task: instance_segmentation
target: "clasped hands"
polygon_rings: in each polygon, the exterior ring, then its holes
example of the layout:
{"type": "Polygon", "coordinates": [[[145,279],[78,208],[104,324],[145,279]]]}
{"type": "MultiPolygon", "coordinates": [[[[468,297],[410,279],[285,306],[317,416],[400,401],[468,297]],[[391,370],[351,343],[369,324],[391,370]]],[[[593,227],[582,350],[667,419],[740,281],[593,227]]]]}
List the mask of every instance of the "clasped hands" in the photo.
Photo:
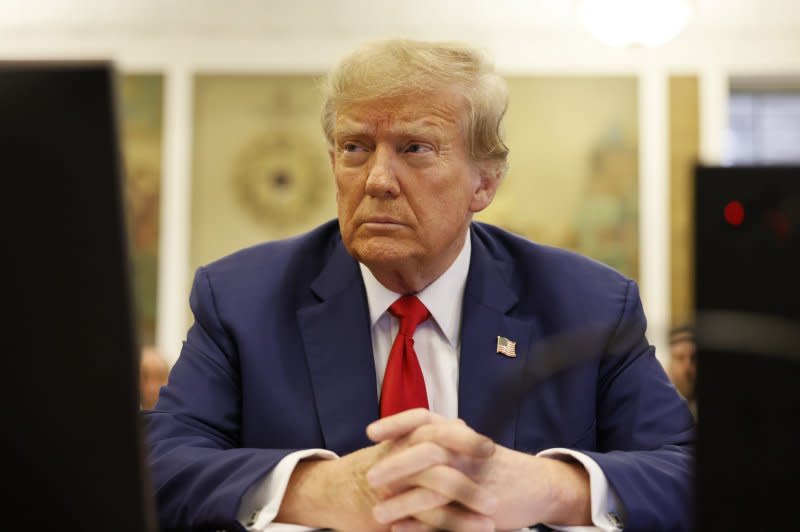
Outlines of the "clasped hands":
{"type": "Polygon", "coordinates": [[[508,449],[477,433],[460,420],[450,420],[424,409],[414,409],[378,420],[367,427],[367,435],[376,445],[361,449],[336,460],[312,460],[301,462],[293,474],[276,521],[303,524],[349,531],[382,531],[403,532],[437,530],[485,531],[518,529],[542,522],[565,525],[590,523],[588,473],[578,464],[535,456],[508,449]]]}

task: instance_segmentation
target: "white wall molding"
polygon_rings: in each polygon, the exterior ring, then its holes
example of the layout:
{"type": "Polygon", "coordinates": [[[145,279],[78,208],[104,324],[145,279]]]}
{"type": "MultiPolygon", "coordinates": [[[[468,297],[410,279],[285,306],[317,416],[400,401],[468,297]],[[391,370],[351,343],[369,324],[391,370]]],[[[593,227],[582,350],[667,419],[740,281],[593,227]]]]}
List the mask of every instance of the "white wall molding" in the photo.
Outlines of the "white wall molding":
{"type": "Polygon", "coordinates": [[[728,105],[728,72],[719,66],[708,66],[702,69],[699,79],[700,147],[701,162],[706,165],[718,165],[724,161],[726,154],[727,121],[728,105]]]}

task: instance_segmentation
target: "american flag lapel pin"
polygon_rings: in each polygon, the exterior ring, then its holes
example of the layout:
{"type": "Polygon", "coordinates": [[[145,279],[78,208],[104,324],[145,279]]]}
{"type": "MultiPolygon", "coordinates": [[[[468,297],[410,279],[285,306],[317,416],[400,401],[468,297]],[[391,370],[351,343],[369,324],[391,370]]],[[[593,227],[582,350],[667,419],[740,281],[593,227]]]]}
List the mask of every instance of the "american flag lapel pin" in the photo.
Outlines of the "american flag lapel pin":
{"type": "Polygon", "coordinates": [[[497,336],[497,345],[496,352],[512,358],[516,357],[516,349],[515,351],[516,342],[502,336],[497,336]]]}

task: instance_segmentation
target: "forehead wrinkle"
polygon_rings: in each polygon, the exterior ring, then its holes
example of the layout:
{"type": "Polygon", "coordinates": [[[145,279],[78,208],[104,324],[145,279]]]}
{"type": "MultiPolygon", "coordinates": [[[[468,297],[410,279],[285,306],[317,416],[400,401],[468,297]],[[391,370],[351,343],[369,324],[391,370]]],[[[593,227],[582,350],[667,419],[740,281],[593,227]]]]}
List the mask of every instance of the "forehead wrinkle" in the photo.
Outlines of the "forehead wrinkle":
{"type": "Polygon", "coordinates": [[[418,137],[434,135],[440,137],[444,135],[443,119],[437,120],[427,116],[419,119],[406,121],[402,118],[397,118],[389,116],[384,116],[377,120],[359,120],[343,116],[336,122],[335,137],[347,137],[371,135],[382,129],[387,129],[391,135],[402,137],[418,137]]]}
{"type": "Polygon", "coordinates": [[[339,143],[348,138],[355,139],[374,139],[379,136],[385,136],[396,141],[421,140],[434,142],[438,144],[454,142],[466,146],[468,141],[465,136],[464,123],[465,101],[457,91],[443,91],[413,97],[408,96],[348,103],[339,109],[334,119],[334,128],[333,135],[334,143],[339,143]]]}
{"type": "Polygon", "coordinates": [[[335,136],[352,136],[370,133],[374,128],[368,121],[355,120],[346,116],[339,115],[336,119],[334,132],[335,136]]]}
{"type": "Polygon", "coordinates": [[[393,132],[401,136],[411,137],[422,136],[426,136],[432,133],[438,136],[442,136],[444,132],[441,121],[433,120],[429,118],[424,118],[416,121],[404,122],[400,122],[393,128],[393,132]]]}

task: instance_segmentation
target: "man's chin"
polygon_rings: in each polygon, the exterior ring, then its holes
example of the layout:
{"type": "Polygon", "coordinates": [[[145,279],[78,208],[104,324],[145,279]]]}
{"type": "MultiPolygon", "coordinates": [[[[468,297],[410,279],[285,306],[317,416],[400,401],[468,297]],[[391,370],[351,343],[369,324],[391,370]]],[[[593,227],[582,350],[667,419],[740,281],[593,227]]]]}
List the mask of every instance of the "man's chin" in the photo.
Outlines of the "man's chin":
{"type": "Polygon", "coordinates": [[[381,237],[373,237],[362,241],[357,241],[353,245],[348,246],[348,250],[353,257],[370,268],[381,268],[402,266],[404,265],[408,266],[413,260],[413,254],[408,247],[400,245],[395,238],[381,237]]]}

